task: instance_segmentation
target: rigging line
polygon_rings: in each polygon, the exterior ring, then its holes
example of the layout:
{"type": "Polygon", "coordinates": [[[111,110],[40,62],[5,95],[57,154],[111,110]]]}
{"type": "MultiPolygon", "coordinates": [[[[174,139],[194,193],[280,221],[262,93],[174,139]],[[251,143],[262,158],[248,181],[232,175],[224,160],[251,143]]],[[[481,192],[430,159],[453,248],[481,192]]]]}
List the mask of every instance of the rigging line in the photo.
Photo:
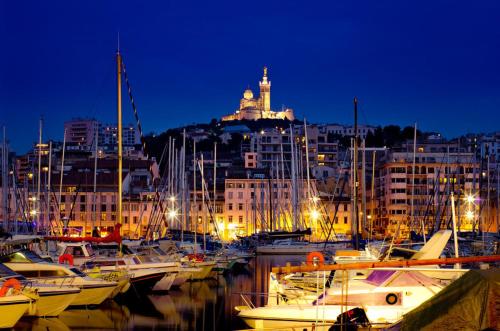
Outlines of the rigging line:
{"type": "MultiPolygon", "coordinates": [[[[132,93],[131,87],[123,58],[122,56],[122,70],[127,87],[127,90],[133,110],[136,123],[139,133],[141,142],[141,146],[146,159],[148,159],[148,156],[146,146],[146,141],[143,132],[138,113],[137,109],[132,93]]],[[[155,188],[155,195],[156,199],[160,200],[160,195],[158,191],[158,185],[155,188]]],[[[160,201],[159,205],[161,214],[164,215],[163,205],[160,201]]],[[[148,223],[148,227],[146,231],[146,236],[150,229],[149,225],[148,223]]],[[[167,226],[166,220],[164,220],[165,226],[167,226]]]]}
{"type": "Polygon", "coordinates": [[[145,139],[142,128],[139,118],[136,105],[132,94],[131,85],[130,85],[126,69],[125,64],[122,57],[122,68],[127,88],[127,90],[133,110],[137,126],[140,136],[141,143],[144,155],[148,158],[145,139]]]}

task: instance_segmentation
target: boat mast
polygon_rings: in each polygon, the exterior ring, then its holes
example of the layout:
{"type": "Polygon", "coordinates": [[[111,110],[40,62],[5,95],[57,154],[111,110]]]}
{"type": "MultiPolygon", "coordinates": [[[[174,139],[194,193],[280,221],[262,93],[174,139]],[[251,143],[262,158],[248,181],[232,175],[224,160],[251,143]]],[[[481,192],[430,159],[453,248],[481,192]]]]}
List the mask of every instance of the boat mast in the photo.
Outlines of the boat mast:
{"type": "MultiPolygon", "coordinates": [[[[451,207],[452,217],[453,229],[454,243],[454,247],[455,253],[454,251],[455,259],[459,257],[458,245],[457,230],[457,224],[455,210],[455,203],[454,194],[452,190],[451,195],[451,207]]],[[[460,265],[459,264],[455,264],[455,269],[459,269],[460,265]]]]}
{"type": "Polygon", "coordinates": [[[361,182],[362,192],[361,190],[362,198],[361,196],[362,200],[361,202],[362,206],[362,227],[361,234],[364,234],[364,232],[367,227],[367,223],[366,202],[366,191],[367,193],[366,186],[366,142],[364,138],[362,141],[362,167],[361,182]]]}
{"type": "Polygon", "coordinates": [[[292,230],[295,231],[297,230],[297,206],[296,185],[295,162],[294,143],[293,132],[293,128],[291,124],[290,127],[290,135],[291,157],[291,173],[292,181],[291,185],[292,203],[292,230]]]}
{"type": "Polygon", "coordinates": [[[51,177],[52,157],[52,141],[49,141],[49,150],[48,171],[47,189],[46,200],[46,213],[47,225],[51,227],[52,227],[52,224],[50,220],[50,216],[51,196],[51,177]]]}
{"type": "Polygon", "coordinates": [[[205,195],[205,188],[204,167],[204,156],[202,151],[201,156],[200,172],[201,176],[202,196],[202,219],[203,239],[203,250],[205,254],[206,252],[206,216],[205,195]]]}
{"type": "Polygon", "coordinates": [[[197,202],[196,181],[196,168],[197,164],[196,159],[196,142],[193,138],[193,195],[194,209],[195,209],[193,214],[194,218],[195,218],[192,226],[194,230],[194,254],[198,253],[197,252],[197,241],[198,209],[197,202]]]}
{"type": "Polygon", "coordinates": [[[7,127],[3,126],[3,135],[2,158],[2,182],[3,212],[4,222],[0,225],[0,229],[4,229],[8,232],[8,218],[9,220],[8,213],[8,174],[7,170],[8,160],[8,156],[6,138],[6,128],[7,127]]]}
{"type": "Polygon", "coordinates": [[[186,224],[186,196],[185,189],[186,185],[185,176],[185,169],[186,147],[186,132],[184,128],[183,133],[183,142],[182,159],[182,163],[181,161],[182,167],[182,171],[181,175],[182,179],[182,196],[181,200],[182,208],[182,216],[181,235],[181,243],[183,243],[184,235],[184,228],[186,224]]]}
{"type": "MultiPolygon", "coordinates": [[[[59,186],[59,199],[58,203],[59,211],[59,223],[62,224],[61,202],[62,200],[62,186],[63,182],[64,166],[65,155],[66,137],[66,129],[65,127],[63,138],[62,154],[61,161],[60,179],[59,186]]],[[[60,232],[61,236],[63,232],[63,227],[61,227],[61,234],[60,232]]]]}
{"type": "Polygon", "coordinates": [[[353,167],[353,217],[354,215],[353,224],[353,234],[355,237],[355,249],[359,251],[359,244],[358,231],[359,227],[358,214],[358,201],[357,191],[358,187],[357,182],[357,165],[358,143],[357,120],[357,105],[358,101],[356,97],[354,99],[354,144],[353,167]]]}
{"type": "MultiPolygon", "coordinates": [[[[121,225],[122,223],[122,155],[122,104],[121,81],[122,60],[119,48],[119,42],[118,47],[116,55],[117,69],[117,121],[118,153],[118,223],[120,226],[120,237],[122,233],[121,225]]],[[[121,256],[121,246],[119,253],[121,256]]]]}
{"type": "MultiPolygon", "coordinates": [[[[217,165],[216,167],[217,153],[217,143],[215,140],[214,145],[214,164],[213,183],[213,211],[212,209],[213,215],[212,219],[214,228],[218,228],[218,226],[216,222],[216,179],[217,179],[216,175],[216,171],[217,165]]],[[[220,235],[219,233],[219,237],[220,239],[220,235]]],[[[248,221],[247,224],[248,226],[248,221]]],[[[247,233],[248,235],[248,230],[247,233]]]]}
{"type": "Polygon", "coordinates": [[[93,192],[92,221],[92,233],[94,230],[96,221],[97,211],[97,197],[96,193],[97,175],[97,168],[98,148],[98,128],[96,129],[95,138],[95,147],[94,168],[93,188],[93,192]]]}
{"type": "Polygon", "coordinates": [[[375,172],[376,154],[376,150],[373,150],[372,155],[372,168],[371,189],[371,202],[370,215],[371,213],[369,224],[370,233],[369,234],[369,238],[371,241],[372,237],[373,229],[373,225],[375,214],[375,172]]]}
{"type": "Polygon", "coordinates": [[[42,118],[40,118],[39,123],[39,133],[38,154],[38,168],[37,189],[36,203],[35,212],[35,216],[39,215],[38,216],[38,221],[36,224],[36,230],[38,231],[40,228],[40,221],[41,209],[40,211],[41,206],[40,201],[41,179],[41,158],[42,150],[41,152],[42,144],[42,118]]]}

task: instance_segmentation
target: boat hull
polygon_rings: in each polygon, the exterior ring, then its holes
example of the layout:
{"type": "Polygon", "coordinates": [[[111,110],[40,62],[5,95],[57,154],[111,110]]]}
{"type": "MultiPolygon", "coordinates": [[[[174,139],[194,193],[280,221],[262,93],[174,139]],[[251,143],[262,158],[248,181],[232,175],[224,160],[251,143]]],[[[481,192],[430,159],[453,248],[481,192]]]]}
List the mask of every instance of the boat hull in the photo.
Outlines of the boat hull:
{"type": "Polygon", "coordinates": [[[196,272],[193,273],[191,279],[192,280],[196,281],[197,280],[202,280],[208,278],[212,270],[216,265],[216,263],[214,262],[196,262],[195,261],[194,266],[201,269],[200,271],[196,272]]]}
{"type": "Polygon", "coordinates": [[[20,295],[16,295],[14,296],[8,296],[0,298],[0,328],[12,328],[25,313],[29,309],[31,302],[31,300],[24,296],[20,295]]]}
{"type": "Polygon", "coordinates": [[[70,306],[78,306],[99,305],[103,302],[110,296],[117,286],[116,282],[115,284],[94,286],[96,285],[84,285],[80,287],[81,291],[80,293],[71,304],[70,306]]]}
{"type": "Polygon", "coordinates": [[[56,317],[60,315],[63,311],[73,303],[80,293],[76,291],[62,292],[52,292],[38,291],[39,298],[36,303],[35,308],[34,316],[43,317],[56,317]]]}

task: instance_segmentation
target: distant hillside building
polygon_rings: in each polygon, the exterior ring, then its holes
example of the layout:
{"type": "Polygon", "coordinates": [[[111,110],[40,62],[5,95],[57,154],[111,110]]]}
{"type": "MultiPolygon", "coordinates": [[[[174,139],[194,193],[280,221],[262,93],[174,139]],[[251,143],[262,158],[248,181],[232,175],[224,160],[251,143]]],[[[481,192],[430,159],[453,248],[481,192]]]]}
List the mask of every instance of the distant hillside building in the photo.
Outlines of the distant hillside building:
{"type": "Polygon", "coordinates": [[[243,94],[243,97],[240,101],[239,109],[233,114],[222,117],[222,121],[245,120],[272,119],[286,119],[293,121],[295,117],[292,109],[287,108],[282,111],[271,111],[270,95],[271,83],[268,79],[266,66],[264,70],[262,81],[259,82],[260,94],[258,98],[254,98],[254,94],[250,88],[246,89],[243,94]]]}

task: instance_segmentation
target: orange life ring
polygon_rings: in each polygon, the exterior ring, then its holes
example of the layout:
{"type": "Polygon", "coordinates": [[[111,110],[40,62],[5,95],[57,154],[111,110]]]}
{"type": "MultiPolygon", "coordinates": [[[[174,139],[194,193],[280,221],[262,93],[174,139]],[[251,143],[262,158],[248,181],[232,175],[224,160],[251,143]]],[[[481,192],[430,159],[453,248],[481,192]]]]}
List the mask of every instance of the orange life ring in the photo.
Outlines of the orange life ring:
{"type": "Polygon", "coordinates": [[[21,283],[16,279],[15,278],[11,278],[6,281],[5,281],[0,289],[0,297],[4,297],[7,293],[10,288],[14,288],[16,291],[20,291],[21,287],[21,283]]]}
{"type": "Polygon", "coordinates": [[[308,253],[306,261],[307,265],[324,265],[325,259],[322,253],[317,251],[308,253]]]}
{"type": "Polygon", "coordinates": [[[67,263],[71,266],[75,265],[74,264],[74,260],[72,255],[70,254],[64,254],[59,257],[58,262],[61,264],[65,264],[65,262],[69,262],[67,263]]]}
{"type": "Polygon", "coordinates": [[[189,260],[189,261],[202,262],[204,261],[204,255],[199,253],[197,254],[188,254],[187,256],[189,260]]]}

